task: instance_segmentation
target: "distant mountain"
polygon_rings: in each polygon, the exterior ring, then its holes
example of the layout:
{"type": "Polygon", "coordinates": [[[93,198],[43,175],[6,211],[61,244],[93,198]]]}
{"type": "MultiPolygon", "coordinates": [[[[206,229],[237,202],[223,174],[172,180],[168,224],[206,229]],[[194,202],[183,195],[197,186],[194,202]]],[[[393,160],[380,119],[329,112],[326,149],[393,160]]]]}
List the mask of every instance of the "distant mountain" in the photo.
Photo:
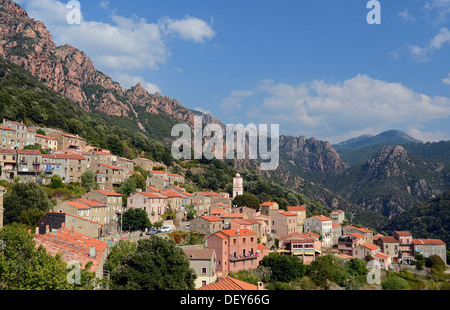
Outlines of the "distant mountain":
{"type": "Polygon", "coordinates": [[[433,197],[441,194],[450,187],[450,170],[441,162],[436,160],[419,158],[409,154],[404,147],[397,145],[390,145],[382,148],[378,153],[363,164],[352,167],[342,174],[330,177],[325,182],[327,187],[347,200],[351,202],[390,218],[398,215],[408,209],[433,197]]]}
{"type": "Polygon", "coordinates": [[[401,144],[413,142],[416,143],[424,143],[419,140],[414,138],[402,131],[398,130],[389,130],[374,136],[370,135],[364,135],[344,141],[332,146],[337,150],[344,149],[355,149],[378,144],[401,144]]]}
{"type": "Polygon", "coordinates": [[[450,190],[442,194],[422,204],[419,204],[390,220],[383,229],[384,230],[390,233],[396,230],[403,230],[410,231],[415,237],[420,238],[442,239],[446,243],[447,247],[450,247],[450,190]]]}

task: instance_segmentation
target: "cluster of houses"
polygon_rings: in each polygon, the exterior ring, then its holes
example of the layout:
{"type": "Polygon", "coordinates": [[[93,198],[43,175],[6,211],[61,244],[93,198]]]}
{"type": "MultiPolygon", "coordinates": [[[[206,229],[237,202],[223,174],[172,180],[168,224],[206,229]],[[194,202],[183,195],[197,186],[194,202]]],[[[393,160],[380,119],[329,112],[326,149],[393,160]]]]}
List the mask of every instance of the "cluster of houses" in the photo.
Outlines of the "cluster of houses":
{"type": "MultiPolygon", "coordinates": [[[[235,197],[243,194],[243,179],[238,173],[233,179],[233,191],[231,197],[229,193],[201,192],[188,193],[181,185],[185,182],[184,176],[167,172],[165,166],[145,158],[129,159],[119,157],[106,150],[86,145],[86,139],[53,130],[45,137],[21,123],[4,120],[0,129],[2,133],[2,145],[0,157],[1,179],[12,180],[17,176],[23,181],[44,182],[54,175],[59,175],[64,183],[79,182],[84,171],[92,170],[101,189],[93,190],[77,199],[60,202],[40,220],[35,232],[36,243],[45,247],[51,253],[61,252],[66,261],[94,262],[91,270],[101,277],[109,246],[115,244],[107,237],[116,234],[122,234],[124,230],[119,223],[123,210],[136,208],[145,210],[151,223],[164,222],[163,214],[170,212],[176,216],[171,222],[173,229],[186,229],[187,222],[190,230],[204,235],[204,245],[182,247],[197,274],[196,288],[204,288],[226,278],[230,272],[256,268],[262,259],[271,252],[299,257],[304,263],[308,264],[326,252],[332,252],[344,261],[355,258],[376,260],[383,269],[388,269],[396,262],[410,262],[418,251],[425,256],[438,255],[446,262],[446,244],[440,239],[416,239],[407,231],[397,231],[392,236],[374,235],[370,229],[344,225],[345,212],[341,210],[332,211],[328,216],[322,215],[306,216],[306,206],[290,206],[283,210],[276,202],[263,202],[258,210],[244,206],[233,206],[232,202],[235,197]],[[130,195],[124,204],[124,197],[113,189],[133,174],[137,165],[149,173],[144,191],[140,189],[130,195]],[[41,149],[49,151],[43,154],[38,150],[23,147],[40,143],[41,149]],[[191,210],[195,211],[196,216],[188,222],[186,217],[191,210]]],[[[2,203],[0,203],[0,229],[2,224],[2,203]]],[[[0,201],[6,189],[0,187],[0,201]]]]}

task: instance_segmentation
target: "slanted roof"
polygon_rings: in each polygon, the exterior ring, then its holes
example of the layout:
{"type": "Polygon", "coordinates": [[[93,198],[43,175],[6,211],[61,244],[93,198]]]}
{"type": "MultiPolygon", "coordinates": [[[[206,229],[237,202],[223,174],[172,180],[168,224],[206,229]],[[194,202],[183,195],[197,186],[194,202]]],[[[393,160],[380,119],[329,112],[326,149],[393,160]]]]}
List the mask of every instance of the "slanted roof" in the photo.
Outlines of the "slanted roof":
{"type": "Polygon", "coordinates": [[[229,277],[226,277],[228,278],[218,280],[217,282],[211,283],[202,287],[201,287],[196,290],[222,290],[226,291],[235,290],[257,290],[258,288],[257,286],[246,282],[229,277]]]}
{"type": "Polygon", "coordinates": [[[93,264],[90,270],[92,272],[96,271],[103,259],[107,247],[107,243],[87,236],[66,228],[64,229],[58,229],[55,233],[51,232],[41,235],[35,237],[36,247],[42,246],[46,249],[48,253],[54,256],[58,253],[62,253],[62,258],[65,262],[78,261],[83,267],[92,260],[93,264]],[[90,256],[91,245],[95,247],[95,257],[90,256]]]}
{"type": "Polygon", "coordinates": [[[122,196],[122,194],[116,193],[118,192],[103,190],[93,190],[104,195],[111,196],[123,197],[122,196]]]}
{"type": "Polygon", "coordinates": [[[445,245],[445,242],[440,239],[413,239],[413,244],[416,245],[445,245]]]}
{"type": "Polygon", "coordinates": [[[287,210],[293,212],[306,211],[306,210],[305,206],[289,206],[288,205],[287,210]]]}

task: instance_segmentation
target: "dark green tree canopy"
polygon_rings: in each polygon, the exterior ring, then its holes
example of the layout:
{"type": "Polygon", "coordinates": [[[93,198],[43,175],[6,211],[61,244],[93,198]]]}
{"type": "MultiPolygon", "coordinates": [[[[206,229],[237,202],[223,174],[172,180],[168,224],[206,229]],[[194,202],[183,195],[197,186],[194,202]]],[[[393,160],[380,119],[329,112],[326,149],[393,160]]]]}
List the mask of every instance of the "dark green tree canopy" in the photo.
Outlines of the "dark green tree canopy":
{"type": "Polygon", "coordinates": [[[191,290],[195,288],[195,283],[196,275],[194,271],[190,266],[189,259],[180,247],[177,247],[173,240],[153,235],[148,239],[143,239],[138,241],[136,250],[123,257],[120,265],[111,272],[111,277],[113,289],[157,290],[191,290]]]}

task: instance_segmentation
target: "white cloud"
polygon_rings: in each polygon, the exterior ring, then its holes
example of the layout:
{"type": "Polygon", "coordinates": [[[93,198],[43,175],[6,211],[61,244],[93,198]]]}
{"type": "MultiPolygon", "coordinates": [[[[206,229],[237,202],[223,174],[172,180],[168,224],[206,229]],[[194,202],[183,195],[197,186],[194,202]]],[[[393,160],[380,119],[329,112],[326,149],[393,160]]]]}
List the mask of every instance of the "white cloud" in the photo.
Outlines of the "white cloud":
{"type": "Polygon", "coordinates": [[[212,27],[202,20],[191,16],[187,15],[183,20],[177,20],[171,19],[167,17],[163,18],[159,21],[159,25],[161,29],[168,33],[174,33],[179,35],[182,39],[187,41],[191,40],[195,42],[204,42],[205,39],[209,39],[213,38],[216,34],[212,27]]]}
{"type": "Polygon", "coordinates": [[[84,51],[93,61],[100,70],[108,72],[113,71],[121,71],[131,75],[134,69],[147,69],[156,70],[167,63],[171,53],[166,44],[168,33],[177,32],[182,39],[201,42],[214,36],[214,30],[200,19],[188,16],[180,21],[164,17],[155,22],[150,22],[143,18],[136,17],[130,18],[118,15],[113,11],[109,10],[109,2],[105,1],[100,2],[101,7],[110,11],[111,23],[84,20],[83,16],[80,25],[71,25],[66,22],[66,15],[70,11],[65,4],[56,0],[20,0],[19,4],[23,5],[31,17],[43,21],[51,33],[57,45],[69,44],[84,51]]]}
{"type": "Polygon", "coordinates": [[[441,28],[438,34],[435,35],[424,47],[416,46],[409,46],[409,51],[412,56],[416,59],[421,62],[426,62],[431,60],[431,56],[436,50],[440,50],[445,43],[450,43],[450,31],[446,28],[441,28]]]}
{"type": "Polygon", "coordinates": [[[407,130],[407,133],[411,136],[422,141],[427,142],[434,142],[445,141],[450,140],[450,136],[446,133],[441,131],[431,132],[430,131],[424,132],[417,128],[411,128],[407,130]]]}
{"type": "Polygon", "coordinates": [[[366,75],[359,75],[339,83],[329,83],[317,80],[299,85],[293,85],[266,80],[262,81],[257,89],[266,97],[261,105],[247,111],[246,115],[249,121],[256,123],[280,123],[280,130],[293,135],[309,135],[339,143],[344,136],[352,137],[356,133],[378,133],[382,130],[395,128],[397,125],[409,122],[421,123],[450,116],[450,99],[445,97],[430,97],[416,92],[399,83],[392,83],[371,78],[366,75]]]}
{"type": "Polygon", "coordinates": [[[212,112],[210,110],[206,110],[199,107],[196,107],[194,110],[202,113],[206,115],[208,114],[212,115],[212,112]]]}
{"type": "Polygon", "coordinates": [[[234,112],[239,109],[242,108],[242,101],[248,97],[252,96],[255,92],[248,90],[235,90],[231,91],[230,96],[224,99],[220,105],[220,108],[224,111],[229,113],[230,112],[234,112]]]}
{"type": "Polygon", "coordinates": [[[427,13],[432,15],[430,17],[434,24],[443,24],[447,22],[447,17],[450,13],[450,0],[430,0],[425,2],[425,4],[423,8],[427,13]]]}
{"type": "Polygon", "coordinates": [[[443,78],[442,81],[444,84],[450,85],[450,72],[447,77],[443,78]]]}
{"type": "Polygon", "coordinates": [[[405,20],[414,22],[415,20],[415,18],[411,16],[410,15],[408,9],[409,8],[405,8],[405,10],[400,12],[398,15],[399,16],[405,20]]]}

